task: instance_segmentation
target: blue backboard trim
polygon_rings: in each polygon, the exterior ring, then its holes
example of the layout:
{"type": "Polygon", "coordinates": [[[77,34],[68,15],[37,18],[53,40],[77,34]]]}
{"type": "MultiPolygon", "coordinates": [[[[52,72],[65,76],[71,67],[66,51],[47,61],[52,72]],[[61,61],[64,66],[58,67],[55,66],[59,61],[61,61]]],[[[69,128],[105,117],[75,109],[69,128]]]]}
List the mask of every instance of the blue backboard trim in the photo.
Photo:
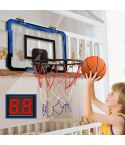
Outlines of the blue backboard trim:
{"type": "Polygon", "coordinates": [[[32,24],[28,23],[13,19],[9,19],[7,22],[8,39],[8,51],[7,62],[7,66],[10,70],[14,70],[19,71],[17,70],[22,71],[24,71],[28,68],[13,68],[13,66],[11,64],[11,59],[13,55],[13,48],[14,50],[13,45],[13,34],[12,25],[15,24],[22,25],[28,28],[29,28],[41,31],[52,33],[56,33],[60,35],[62,35],[63,45],[63,59],[67,59],[66,46],[66,34],[62,31],[55,29],[45,27],[32,24]]]}

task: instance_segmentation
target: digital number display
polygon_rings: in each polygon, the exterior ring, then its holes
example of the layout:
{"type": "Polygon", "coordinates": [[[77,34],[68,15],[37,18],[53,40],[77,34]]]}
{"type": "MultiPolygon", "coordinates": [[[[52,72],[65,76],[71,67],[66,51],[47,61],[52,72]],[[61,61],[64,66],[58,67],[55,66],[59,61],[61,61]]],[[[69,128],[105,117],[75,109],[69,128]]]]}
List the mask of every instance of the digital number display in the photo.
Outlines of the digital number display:
{"type": "Polygon", "coordinates": [[[19,95],[15,94],[7,94],[6,97],[6,118],[36,118],[36,95],[32,94],[30,95],[28,94],[29,95],[25,94],[27,95],[22,94],[24,95],[18,94],[19,95]]]}

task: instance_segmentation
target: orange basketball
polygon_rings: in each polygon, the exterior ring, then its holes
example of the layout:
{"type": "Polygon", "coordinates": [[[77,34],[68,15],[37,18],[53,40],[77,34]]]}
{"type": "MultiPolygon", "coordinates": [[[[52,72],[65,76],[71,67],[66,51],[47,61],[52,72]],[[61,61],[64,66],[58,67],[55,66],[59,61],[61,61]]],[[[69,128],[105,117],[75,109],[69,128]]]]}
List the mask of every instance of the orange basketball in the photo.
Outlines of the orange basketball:
{"type": "Polygon", "coordinates": [[[91,57],[87,57],[83,62],[83,65],[81,69],[82,72],[85,77],[85,74],[89,75],[91,70],[92,72],[92,77],[95,73],[96,71],[97,73],[97,77],[101,76],[100,80],[102,77],[103,79],[104,74],[105,76],[106,71],[106,67],[105,63],[103,59],[97,56],[89,56],[91,57]]]}

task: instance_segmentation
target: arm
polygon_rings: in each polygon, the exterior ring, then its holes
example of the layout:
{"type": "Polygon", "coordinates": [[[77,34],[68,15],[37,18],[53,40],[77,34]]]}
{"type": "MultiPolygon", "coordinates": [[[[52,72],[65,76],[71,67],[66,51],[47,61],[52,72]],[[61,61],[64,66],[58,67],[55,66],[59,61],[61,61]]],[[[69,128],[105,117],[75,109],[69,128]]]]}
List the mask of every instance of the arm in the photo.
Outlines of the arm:
{"type": "Polygon", "coordinates": [[[97,107],[104,112],[108,112],[108,107],[102,102],[96,98],[95,93],[94,86],[94,82],[91,87],[91,99],[93,104],[97,107]]]}
{"type": "Polygon", "coordinates": [[[89,78],[87,77],[89,76],[86,76],[87,78],[85,94],[84,101],[84,116],[95,121],[97,121],[108,124],[116,125],[120,126],[118,125],[122,125],[124,124],[124,120],[119,116],[113,115],[104,115],[93,112],[92,106],[91,103],[91,91],[89,91],[93,88],[91,88],[94,83],[94,81],[99,80],[97,79],[99,78],[95,79],[96,77],[96,73],[93,77],[92,79],[91,74],[89,78]]]}

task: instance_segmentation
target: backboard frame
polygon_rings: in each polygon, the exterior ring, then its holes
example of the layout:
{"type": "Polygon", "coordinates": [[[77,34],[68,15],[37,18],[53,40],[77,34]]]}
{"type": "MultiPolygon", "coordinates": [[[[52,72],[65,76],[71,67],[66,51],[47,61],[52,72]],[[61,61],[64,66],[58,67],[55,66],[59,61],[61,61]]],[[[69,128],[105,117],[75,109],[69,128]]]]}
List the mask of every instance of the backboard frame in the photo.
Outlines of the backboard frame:
{"type": "Polygon", "coordinates": [[[6,24],[7,25],[8,37],[8,56],[7,54],[6,64],[7,68],[8,68],[12,71],[25,71],[29,68],[28,67],[24,68],[17,68],[12,66],[13,48],[14,50],[13,45],[13,32],[12,28],[13,24],[21,25],[28,28],[41,31],[52,33],[54,33],[58,34],[62,36],[63,50],[63,59],[67,59],[66,46],[66,34],[62,31],[56,29],[44,27],[42,26],[36,25],[29,23],[14,19],[9,19],[6,24]]]}

